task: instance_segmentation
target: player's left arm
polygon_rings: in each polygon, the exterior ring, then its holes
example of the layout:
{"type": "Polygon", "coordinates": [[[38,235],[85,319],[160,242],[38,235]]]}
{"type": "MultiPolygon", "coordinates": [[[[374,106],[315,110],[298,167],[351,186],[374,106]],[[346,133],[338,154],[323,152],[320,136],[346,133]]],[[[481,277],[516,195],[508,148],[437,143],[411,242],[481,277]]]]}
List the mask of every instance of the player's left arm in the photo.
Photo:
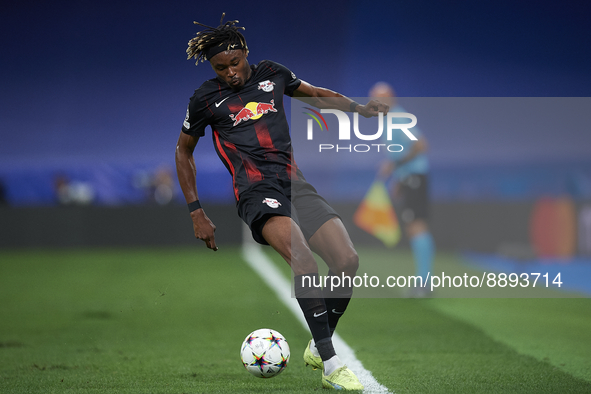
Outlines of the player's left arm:
{"type": "MultiPolygon", "coordinates": [[[[352,110],[351,106],[354,101],[347,97],[341,94],[325,88],[314,86],[302,80],[298,88],[294,91],[293,96],[295,98],[302,97],[314,99],[312,104],[319,108],[330,109],[335,109],[347,112],[352,110]]],[[[387,113],[389,109],[389,106],[375,99],[370,101],[366,105],[358,104],[352,109],[367,118],[377,116],[379,112],[387,113]]]]}

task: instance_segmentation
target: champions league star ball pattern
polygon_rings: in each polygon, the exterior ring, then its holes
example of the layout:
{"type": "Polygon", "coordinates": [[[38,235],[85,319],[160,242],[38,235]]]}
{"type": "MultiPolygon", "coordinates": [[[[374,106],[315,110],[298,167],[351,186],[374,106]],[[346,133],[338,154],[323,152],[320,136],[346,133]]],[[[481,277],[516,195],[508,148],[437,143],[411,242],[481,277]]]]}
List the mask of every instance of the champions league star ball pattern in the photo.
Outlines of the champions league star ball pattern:
{"type": "Polygon", "coordinates": [[[242,344],[240,353],[243,364],[247,371],[257,377],[264,378],[270,378],[276,376],[284,370],[289,360],[290,354],[289,346],[285,338],[279,332],[269,329],[257,329],[247,336],[242,344]]]}

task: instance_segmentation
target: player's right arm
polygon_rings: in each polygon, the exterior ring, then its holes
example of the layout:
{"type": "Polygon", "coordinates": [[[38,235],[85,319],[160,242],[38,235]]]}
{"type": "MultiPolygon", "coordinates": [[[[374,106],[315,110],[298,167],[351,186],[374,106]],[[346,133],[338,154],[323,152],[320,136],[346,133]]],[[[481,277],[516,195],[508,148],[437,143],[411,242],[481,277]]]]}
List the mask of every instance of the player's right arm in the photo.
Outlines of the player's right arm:
{"type": "MultiPolygon", "coordinates": [[[[175,152],[175,159],[177,174],[182,191],[188,204],[199,199],[196,184],[196,168],[193,153],[200,136],[192,136],[181,131],[177,144],[175,152]]],[[[215,241],[215,234],[216,227],[207,216],[202,208],[200,208],[190,213],[193,223],[195,237],[204,241],[209,249],[216,251],[218,250],[215,241]]]]}

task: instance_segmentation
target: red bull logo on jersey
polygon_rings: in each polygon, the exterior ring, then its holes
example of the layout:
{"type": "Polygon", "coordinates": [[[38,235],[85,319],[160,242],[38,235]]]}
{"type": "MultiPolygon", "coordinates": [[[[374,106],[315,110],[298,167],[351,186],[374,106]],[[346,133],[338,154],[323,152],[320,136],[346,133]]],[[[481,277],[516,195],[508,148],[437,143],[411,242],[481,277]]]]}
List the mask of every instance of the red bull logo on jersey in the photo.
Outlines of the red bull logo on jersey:
{"type": "Polygon", "coordinates": [[[271,92],[274,88],[275,83],[270,81],[271,80],[265,80],[267,81],[259,82],[259,84],[258,89],[261,90],[261,89],[265,92],[271,92]]]}
{"type": "Polygon", "coordinates": [[[277,208],[282,205],[279,201],[273,198],[266,198],[261,202],[266,204],[270,207],[273,208],[277,208]]]}
{"type": "Polygon", "coordinates": [[[270,103],[258,102],[250,102],[236,114],[230,114],[229,116],[234,123],[233,126],[235,126],[244,121],[250,120],[251,119],[255,120],[266,114],[270,112],[277,112],[274,106],[274,100],[272,99],[270,103]]]}

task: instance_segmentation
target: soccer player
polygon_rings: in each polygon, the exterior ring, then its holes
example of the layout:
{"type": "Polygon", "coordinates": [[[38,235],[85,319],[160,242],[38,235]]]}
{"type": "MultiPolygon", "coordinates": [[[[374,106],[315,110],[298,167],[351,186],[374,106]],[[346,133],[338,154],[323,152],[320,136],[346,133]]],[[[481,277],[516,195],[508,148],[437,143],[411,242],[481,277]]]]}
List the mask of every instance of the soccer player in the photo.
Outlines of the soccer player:
{"type": "Polygon", "coordinates": [[[352,294],[352,286],[341,286],[332,292],[315,287],[303,281],[304,276],[318,279],[318,267],[312,253],[316,252],[329,266],[329,275],[345,275],[353,278],[358,268],[358,257],[344,225],[336,212],[305,179],[293,158],[290,135],[283,104],[283,95],[314,98],[314,105],[321,108],[332,108],[344,111],[356,111],[366,117],[376,116],[380,112],[388,112],[388,107],[375,99],[363,106],[334,91],[314,86],[298,78],[283,65],[265,59],[255,65],[249,65],[247,43],[235,21],[223,22],[216,28],[197,23],[205,28],[189,41],[187,52],[189,60],[194,57],[198,62],[208,60],[217,77],[203,83],[191,97],[176,149],[175,156],[178,178],[192,217],[195,237],[204,241],[209,249],[218,250],[215,240],[215,227],[201,207],[196,186],[196,169],[193,153],[199,138],[204,135],[206,126],[211,126],[216,152],[232,176],[233,188],[239,216],[248,224],[254,238],[258,243],[271,245],[291,266],[294,276],[295,294],[313,336],[304,353],[304,361],[311,366],[323,369],[322,380],[323,386],[329,388],[359,390],[363,387],[353,372],[346,367],[336,354],[331,338],[339,319],[346,310],[352,294]],[[330,104],[322,98],[329,98],[330,104]]]}
{"type": "MultiPolygon", "coordinates": [[[[382,163],[379,174],[380,178],[386,180],[392,176],[395,185],[393,194],[394,200],[399,202],[398,208],[403,226],[403,230],[409,240],[415,264],[416,275],[422,277],[424,282],[432,268],[435,245],[428,224],[429,205],[428,196],[428,180],[429,163],[426,155],[427,147],[427,142],[424,136],[417,127],[413,127],[412,132],[417,138],[416,142],[399,133],[393,134],[393,138],[400,138],[389,142],[403,145],[403,152],[390,153],[389,158],[382,163]]],[[[383,101],[393,108],[390,112],[407,112],[398,105],[393,88],[388,83],[378,82],[370,89],[369,96],[383,101]]],[[[429,296],[429,286],[412,288],[408,296],[420,298],[429,296]]]]}

